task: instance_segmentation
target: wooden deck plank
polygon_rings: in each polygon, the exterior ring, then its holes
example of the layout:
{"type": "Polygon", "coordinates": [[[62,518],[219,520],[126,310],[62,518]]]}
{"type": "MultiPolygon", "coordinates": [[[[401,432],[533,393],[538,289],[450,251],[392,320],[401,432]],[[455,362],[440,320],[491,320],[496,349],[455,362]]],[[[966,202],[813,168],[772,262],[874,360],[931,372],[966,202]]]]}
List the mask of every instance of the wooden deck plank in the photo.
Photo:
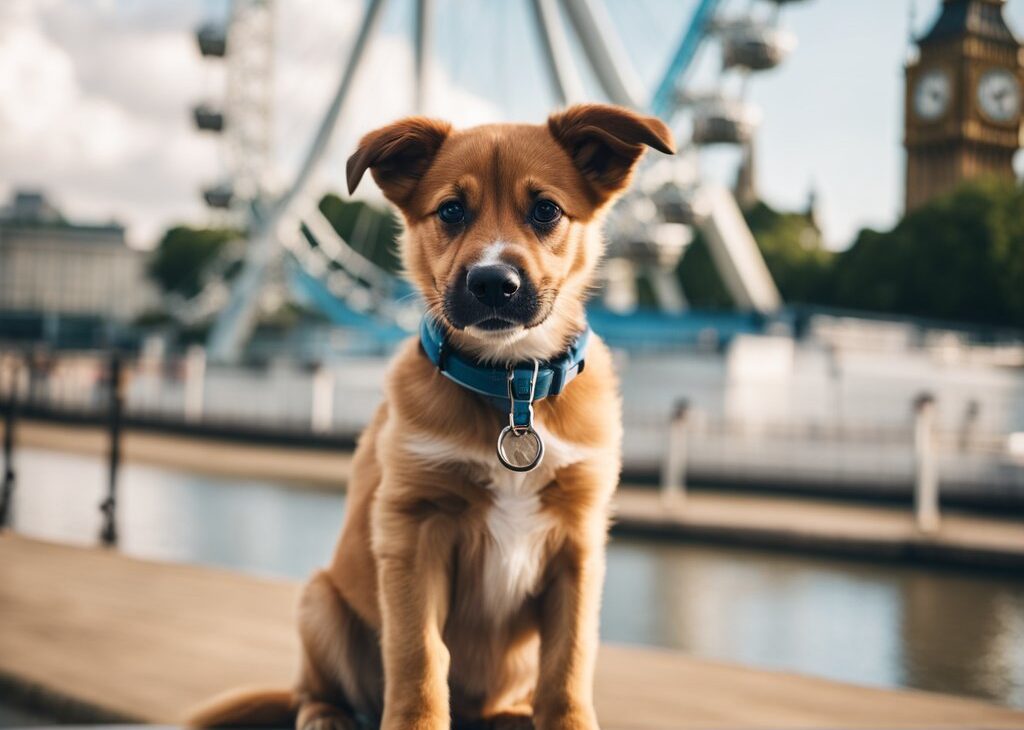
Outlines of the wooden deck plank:
{"type": "MultiPolygon", "coordinates": [[[[152,722],[176,722],[190,705],[220,690],[245,684],[287,685],[295,675],[298,652],[292,617],[298,589],[293,582],[260,579],[208,568],[138,561],[108,550],[60,546],[6,534],[0,538],[0,673],[128,718],[152,722]]],[[[601,652],[597,684],[598,708],[604,730],[675,730],[734,727],[963,728],[971,727],[1024,728],[1024,714],[978,701],[917,692],[869,689],[789,674],[768,672],[698,660],[673,652],[605,645],[601,652]]]]}

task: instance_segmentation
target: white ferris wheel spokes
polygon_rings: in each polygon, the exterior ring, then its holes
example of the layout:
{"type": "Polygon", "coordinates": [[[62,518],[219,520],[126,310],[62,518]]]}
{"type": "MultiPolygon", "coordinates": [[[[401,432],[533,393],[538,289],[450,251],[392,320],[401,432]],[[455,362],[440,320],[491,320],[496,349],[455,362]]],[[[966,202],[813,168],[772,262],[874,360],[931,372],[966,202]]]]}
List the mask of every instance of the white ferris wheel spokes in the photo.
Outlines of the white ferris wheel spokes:
{"type": "MultiPolygon", "coordinates": [[[[207,25],[196,34],[203,56],[227,61],[228,88],[223,109],[208,103],[194,110],[198,127],[224,135],[229,177],[204,193],[210,205],[240,211],[247,233],[242,271],[233,279],[227,303],[219,312],[208,343],[211,360],[238,360],[258,317],[262,293],[281,273],[286,255],[341,299],[371,303],[368,308],[387,321],[412,322],[406,302],[395,303],[396,279],[349,245],[319,210],[319,201],[328,190],[319,173],[353,102],[354,87],[373,45],[381,41],[380,29],[386,7],[400,2],[411,17],[412,84],[408,111],[423,112],[432,96],[432,53],[439,6],[432,0],[367,0],[335,88],[293,176],[278,192],[270,190],[274,0],[234,0],[227,30],[207,25]]],[[[746,144],[756,125],[742,99],[729,101],[720,91],[697,97],[683,95],[681,85],[704,41],[717,36],[723,47],[723,69],[750,73],[777,65],[792,47],[792,38],[769,23],[757,23],[751,16],[729,21],[720,18],[721,0],[697,0],[684,35],[647,107],[647,94],[602,0],[521,0],[530,9],[527,15],[554,98],[563,105],[587,100],[578,65],[585,64],[605,99],[674,121],[692,111],[693,144],[672,175],[655,190],[643,180],[656,165],[641,170],[637,192],[616,209],[611,228],[612,252],[621,265],[608,266],[626,281],[647,274],[665,309],[681,309],[686,303],[673,272],[688,241],[691,226],[701,226],[713,246],[719,246],[723,277],[739,305],[767,311],[779,306],[778,295],[736,206],[721,202],[721,191],[704,194],[692,160],[696,146],[713,143],[746,144]],[[696,199],[719,201],[705,206],[696,199]]]]}

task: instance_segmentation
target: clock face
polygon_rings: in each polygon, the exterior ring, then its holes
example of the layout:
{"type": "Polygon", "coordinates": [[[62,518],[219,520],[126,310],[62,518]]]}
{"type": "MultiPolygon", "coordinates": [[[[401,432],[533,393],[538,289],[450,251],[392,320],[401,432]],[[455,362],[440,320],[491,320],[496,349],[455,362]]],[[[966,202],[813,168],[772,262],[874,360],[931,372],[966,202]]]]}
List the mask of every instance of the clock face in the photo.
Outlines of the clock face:
{"type": "Polygon", "coordinates": [[[949,75],[945,71],[938,69],[933,69],[924,73],[919,79],[913,96],[914,110],[921,119],[928,121],[936,120],[943,116],[948,108],[952,97],[952,86],[949,75]]]}
{"type": "Polygon", "coordinates": [[[977,92],[979,105],[983,113],[992,120],[998,122],[1013,122],[1019,115],[1021,104],[1021,92],[1018,80],[1013,73],[1004,69],[993,69],[983,74],[978,84],[977,92]]]}

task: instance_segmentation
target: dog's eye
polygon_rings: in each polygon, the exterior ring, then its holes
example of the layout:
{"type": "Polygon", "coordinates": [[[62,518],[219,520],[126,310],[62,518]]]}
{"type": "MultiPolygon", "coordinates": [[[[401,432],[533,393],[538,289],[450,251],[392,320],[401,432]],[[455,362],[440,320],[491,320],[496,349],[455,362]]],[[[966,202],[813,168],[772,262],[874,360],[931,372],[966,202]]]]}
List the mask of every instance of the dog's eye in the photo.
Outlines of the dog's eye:
{"type": "Polygon", "coordinates": [[[553,201],[543,199],[536,202],[533,207],[530,215],[533,222],[540,225],[550,225],[556,222],[562,216],[562,210],[553,201]]]}
{"type": "Polygon", "coordinates": [[[461,202],[457,200],[450,200],[443,203],[439,208],[437,214],[441,221],[449,225],[454,225],[461,224],[465,219],[465,210],[461,202]]]}

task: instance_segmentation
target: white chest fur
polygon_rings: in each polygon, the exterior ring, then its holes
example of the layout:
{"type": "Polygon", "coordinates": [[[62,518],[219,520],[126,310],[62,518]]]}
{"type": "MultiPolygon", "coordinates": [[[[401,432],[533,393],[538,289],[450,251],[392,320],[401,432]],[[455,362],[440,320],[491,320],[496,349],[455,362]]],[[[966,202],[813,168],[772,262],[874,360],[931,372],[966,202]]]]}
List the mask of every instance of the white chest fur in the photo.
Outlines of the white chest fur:
{"type": "Polygon", "coordinates": [[[539,494],[535,491],[507,491],[493,485],[494,501],[487,514],[486,520],[489,542],[485,550],[483,576],[485,609],[495,618],[502,619],[517,608],[536,589],[543,566],[544,548],[553,525],[552,517],[542,510],[539,494]]]}
{"type": "Polygon", "coordinates": [[[518,474],[500,465],[495,453],[475,453],[450,441],[426,436],[413,436],[404,442],[405,449],[428,462],[471,462],[483,470],[486,487],[494,498],[486,516],[488,542],[485,548],[483,570],[484,608],[493,618],[501,620],[520,607],[525,599],[535,592],[544,567],[545,547],[555,523],[551,515],[543,510],[540,495],[541,490],[550,483],[558,469],[583,460],[587,455],[587,449],[559,439],[537,424],[537,429],[545,443],[545,455],[540,465],[532,472],[518,474]]]}

